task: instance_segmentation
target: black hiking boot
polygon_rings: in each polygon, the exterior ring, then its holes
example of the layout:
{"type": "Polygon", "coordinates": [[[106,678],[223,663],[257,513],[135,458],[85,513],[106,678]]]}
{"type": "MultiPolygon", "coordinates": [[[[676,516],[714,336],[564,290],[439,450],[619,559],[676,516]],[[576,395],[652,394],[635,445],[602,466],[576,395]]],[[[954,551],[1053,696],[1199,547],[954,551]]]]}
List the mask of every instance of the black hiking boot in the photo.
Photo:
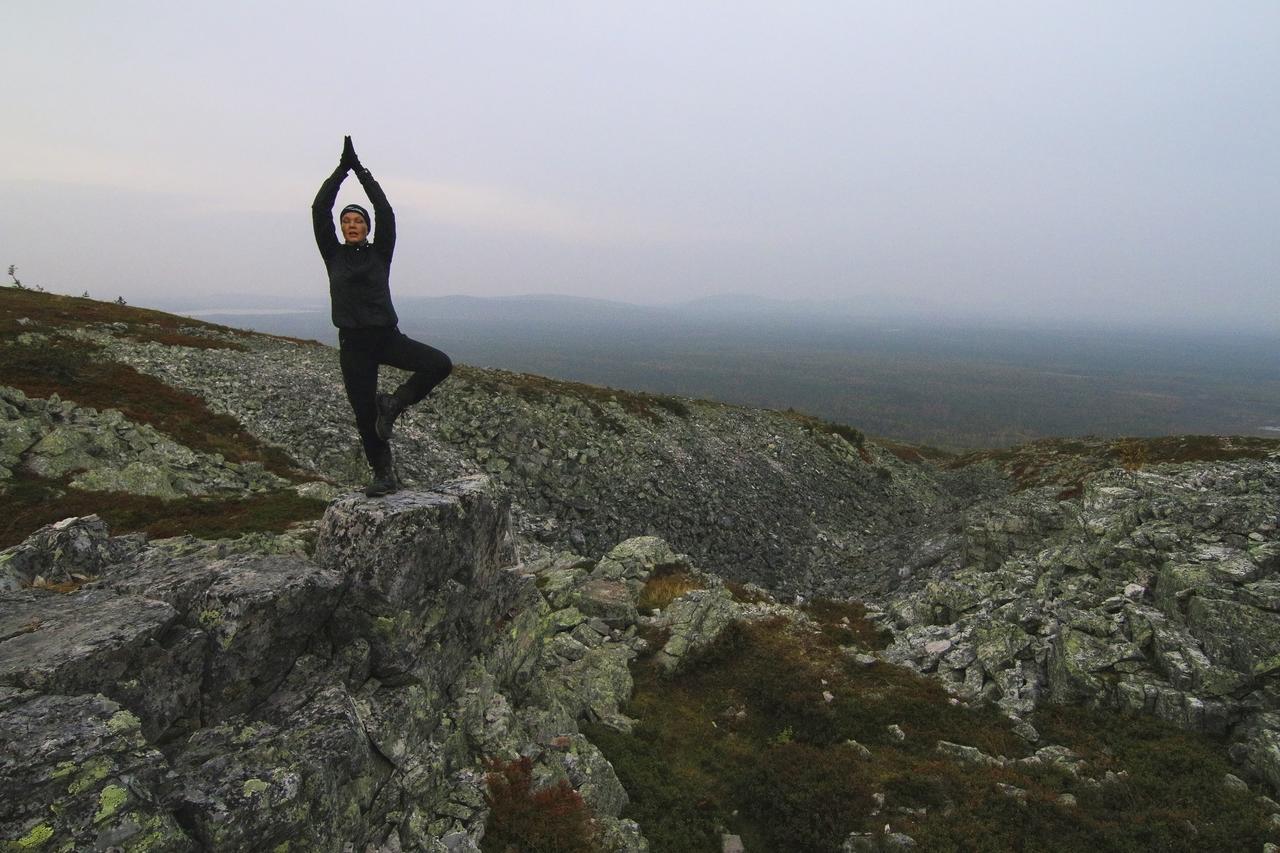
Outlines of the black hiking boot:
{"type": "Polygon", "coordinates": [[[398,395],[378,393],[375,399],[377,414],[375,429],[376,435],[385,442],[391,439],[396,418],[403,412],[405,407],[398,395]]]}
{"type": "Polygon", "coordinates": [[[374,477],[363,493],[368,497],[379,497],[394,493],[400,488],[396,477],[392,453],[389,449],[372,463],[374,477]]]}

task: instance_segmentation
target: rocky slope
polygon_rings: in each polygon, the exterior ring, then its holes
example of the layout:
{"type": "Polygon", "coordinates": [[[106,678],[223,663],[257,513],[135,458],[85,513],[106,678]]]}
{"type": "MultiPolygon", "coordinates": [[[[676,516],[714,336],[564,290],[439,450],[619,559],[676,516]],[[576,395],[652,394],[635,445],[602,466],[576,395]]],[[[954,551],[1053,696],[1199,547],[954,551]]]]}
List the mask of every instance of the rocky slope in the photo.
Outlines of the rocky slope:
{"type": "MultiPolygon", "coordinates": [[[[79,300],[23,294],[0,304],[0,364],[12,385],[0,388],[0,495],[16,545],[0,553],[0,786],[0,836],[12,849],[476,849],[490,815],[483,762],[527,757],[543,790],[562,778],[594,809],[597,845],[645,850],[641,829],[621,817],[628,799],[610,764],[578,729],[584,721],[628,732],[629,662],[642,652],[674,674],[733,621],[808,617],[764,593],[733,596],[724,583],[758,582],[778,594],[861,598],[895,639],[882,653],[850,647],[851,660],[901,665],[939,680],[962,706],[997,705],[1025,743],[1059,756],[1032,724],[1039,707],[1079,704],[1163,721],[1218,737],[1244,778],[1280,791],[1280,598],[1280,442],[1203,439],[1049,442],[961,459],[931,457],[805,416],[645,395],[462,366],[433,398],[397,425],[398,467],[411,489],[385,502],[342,496],[366,478],[332,349],[79,300]],[[207,518],[267,532],[227,540],[112,535],[94,516],[36,529],[40,511],[110,515],[137,500],[124,529],[153,529],[137,517],[207,518]],[[652,617],[638,606],[650,576],[698,565],[700,581],[652,617]]],[[[907,842],[863,833],[846,840],[850,850],[907,842]]]]}
{"type": "MultiPolygon", "coordinates": [[[[857,435],[803,416],[594,388],[498,371],[461,368],[430,400],[397,425],[398,467],[406,483],[426,485],[444,478],[483,472],[510,488],[519,532],[532,543],[596,556],[613,543],[637,533],[657,533],[707,567],[731,577],[780,587],[801,586],[804,578],[828,576],[870,544],[917,522],[947,497],[944,483],[857,435]]],[[[112,329],[81,331],[101,355],[204,398],[214,411],[234,414],[254,436],[285,449],[294,460],[340,483],[358,483],[367,478],[332,349],[261,336],[237,338],[238,348],[195,348],[140,341],[112,329]]],[[[395,371],[387,370],[384,382],[395,383],[395,371]]]]}

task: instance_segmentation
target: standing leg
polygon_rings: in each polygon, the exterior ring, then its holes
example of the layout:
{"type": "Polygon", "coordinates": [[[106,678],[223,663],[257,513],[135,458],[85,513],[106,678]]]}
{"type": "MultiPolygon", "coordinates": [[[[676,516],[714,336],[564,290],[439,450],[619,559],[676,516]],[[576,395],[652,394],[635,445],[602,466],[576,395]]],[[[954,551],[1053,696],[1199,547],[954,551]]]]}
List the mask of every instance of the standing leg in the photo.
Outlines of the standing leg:
{"type": "Polygon", "coordinates": [[[343,331],[340,335],[340,364],[347,396],[355,416],[356,424],[366,458],[374,472],[374,480],[365,492],[371,496],[388,493],[395,490],[394,471],[390,444],[378,436],[376,428],[377,416],[376,394],[378,367],[377,355],[368,348],[369,342],[343,331]]]}
{"type": "Polygon", "coordinates": [[[449,376],[452,370],[452,362],[446,354],[437,349],[411,339],[397,331],[380,350],[379,359],[381,363],[414,372],[392,395],[378,395],[376,401],[377,416],[375,425],[377,434],[383,441],[390,438],[394,421],[406,408],[420,401],[449,376]]]}

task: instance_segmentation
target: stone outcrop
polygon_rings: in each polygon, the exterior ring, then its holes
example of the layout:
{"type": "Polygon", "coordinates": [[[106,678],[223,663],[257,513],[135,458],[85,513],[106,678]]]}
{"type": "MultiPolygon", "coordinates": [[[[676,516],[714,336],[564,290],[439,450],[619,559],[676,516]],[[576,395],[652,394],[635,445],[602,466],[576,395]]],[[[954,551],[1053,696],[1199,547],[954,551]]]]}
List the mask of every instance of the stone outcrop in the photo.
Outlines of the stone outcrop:
{"type": "MultiPolygon", "coordinates": [[[[525,567],[516,561],[506,500],[492,482],[475,477],[385,499],[339,498],[321,521],[314,555],[241,551],[185,540],[149,544],[136,537],[111,537],[95,517],[53,525],[2,556],[20,583],[38,572],[92,577],[70,594],[29,587],[0,593],[0,839],[19,850],[475,850],[486,825],[484,761],[533,757],[541,783],[567,779],[594,809],[604,836],[619,850],[647,850],[635,824],[618,818],[628,799],[606,759],[576,729],[581,718],[627,728],[620,706],[631,694],[629,662],[645,644],[634,633],[634,595],[652,564],[628,562],[606,620],[567,603],[592,600],[610,579],[593,573],[594,562],[570,555],[525,567]]],[[[620,555],[644,550],[624,543],[620,555]]]]}
{"type": "Polygon", "coordinates": [[[147,424],[134,424],[113,408],[102,411],[53,398],[47,400],[30,398],[16,389],[0,386],[0,491],[17,470],[51,479],[67,477],[70,486],[90,491],[113,491],[170,499],[189,496],[242,494],[286,487],[288,482],[263,469],[259,463],[234,463],[217,454],[201,453],[179,444],[147,424]]]}
{"type": "Polygon", "coordinates": [[[1125,713],[1151,715],[1190,729],[1232,736],[1238,743],[1232,753],[1275,786],[1280,786],[1276,678],[1280,671],[1280,601],[1274,594],[1280,533],[1280,461],[1261,460],[1156,466],[1133,474],[1114,471],[1089,476],[1080,502],[1060,499],[1053,487],[1032,489],[1006,499],[988,511],[973,511],[960,548],[959,568],[927,583],[920,591],[888,596],[888,612],[898,637],[884,657],[937,675],[959,698],[993,700],[1011,714],[1026,715],[1042,702],[1082,703],[1125,713]]]}

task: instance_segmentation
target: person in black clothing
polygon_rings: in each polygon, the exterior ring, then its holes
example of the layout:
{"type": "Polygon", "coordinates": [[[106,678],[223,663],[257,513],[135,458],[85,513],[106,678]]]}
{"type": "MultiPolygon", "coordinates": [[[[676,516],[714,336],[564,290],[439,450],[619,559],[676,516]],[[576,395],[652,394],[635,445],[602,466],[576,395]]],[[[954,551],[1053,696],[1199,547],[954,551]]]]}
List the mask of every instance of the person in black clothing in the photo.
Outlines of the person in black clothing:
{"type": "Polygon", "coordinates": [[[390,443],[394,422],[405,409],[423,399],[450,374],[453,365],[446,353],[411,339],[399,331],[389,289],[389,271],[396,240],[395,216],[383,191],[369,171],[362,166],[347,135],[339,166],[321,185],[311,208],[316,241],[328,273],[334,325],[339,329],[340,363],[346,392],[354,413],[364,452],[375,476],[364,493],[371,497],[390,494],[398,489],[390,443]],[[371,219],[366,209],[354,204],[345,206],[338,217],[343,239],[340,243],[333,225],[332,212],[340,186],[349,171],[354,171],[373,206],[376,219],[371,219]],[[377,393],[378,367],[385,364],[413,372],[393,394],[377,393]],[[377,242],[366,240],[376,222],[377,242]]]}

